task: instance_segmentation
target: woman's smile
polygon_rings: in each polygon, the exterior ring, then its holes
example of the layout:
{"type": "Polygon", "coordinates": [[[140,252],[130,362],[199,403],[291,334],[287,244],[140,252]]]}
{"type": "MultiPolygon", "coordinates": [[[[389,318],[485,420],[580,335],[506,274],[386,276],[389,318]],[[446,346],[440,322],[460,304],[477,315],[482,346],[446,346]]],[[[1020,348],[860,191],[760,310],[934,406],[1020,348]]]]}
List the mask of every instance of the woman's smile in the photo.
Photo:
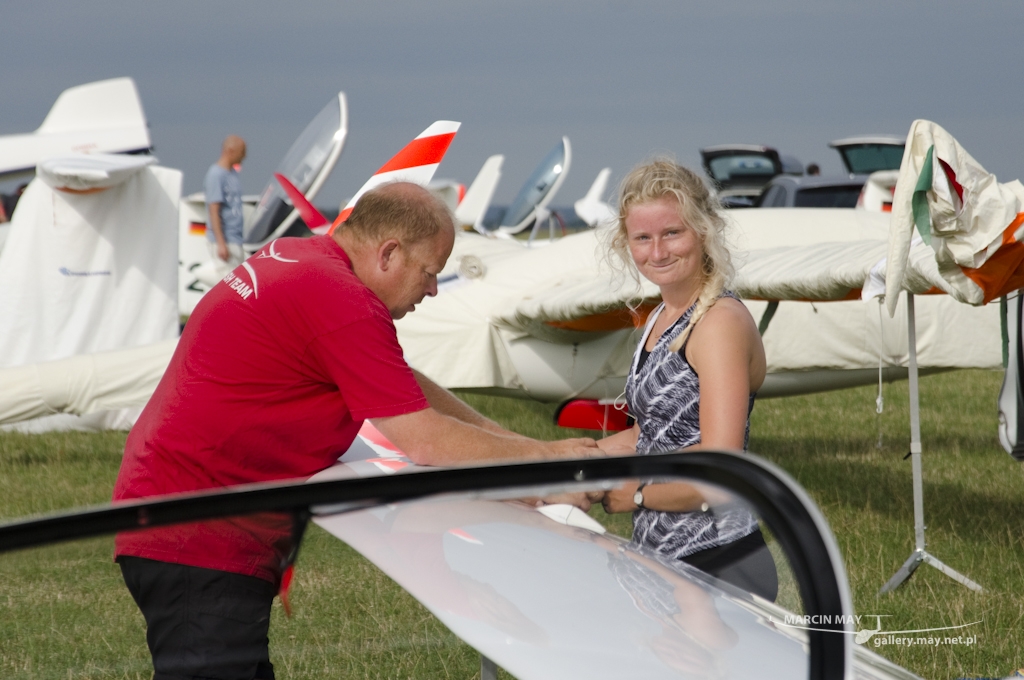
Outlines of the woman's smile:
{"type": "Polygon", "coordinates": [[[703,254],[699,237],[693,229],[686,225],[679,214],[678,203],[672,196],[636,205],[630,209],[625,221],[629,247],[636,266],[642,275],[656,285],[672,287],[700,282],[703,254]]]}

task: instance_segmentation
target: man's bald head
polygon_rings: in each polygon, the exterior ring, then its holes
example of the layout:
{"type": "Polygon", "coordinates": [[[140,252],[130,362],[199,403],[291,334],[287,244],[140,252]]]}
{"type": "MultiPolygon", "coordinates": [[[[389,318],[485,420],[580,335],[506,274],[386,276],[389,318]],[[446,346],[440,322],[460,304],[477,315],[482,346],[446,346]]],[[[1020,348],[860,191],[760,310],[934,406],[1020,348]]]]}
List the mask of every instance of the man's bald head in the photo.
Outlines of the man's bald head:
{"type": "Polygon", "coordinates": [[[221,159],[222,163],[229,167],[241,162],[246,157],[246,143],[240,136],[234,135],[228,135],[222,143],[222,150],[221,159]]]}
{"type": "Polygon", "coordinates": [[[351,214],[335,233],[343,232],[365,243],[376,244],[391,238],[396,238],[406,244],[411,245],[433,238],[444,232],[454,234],[454,224],[452,216],[445,204],[421,186],[407,182],[395,182],[378,187],[367,192],[358,200],[351,214]]]}

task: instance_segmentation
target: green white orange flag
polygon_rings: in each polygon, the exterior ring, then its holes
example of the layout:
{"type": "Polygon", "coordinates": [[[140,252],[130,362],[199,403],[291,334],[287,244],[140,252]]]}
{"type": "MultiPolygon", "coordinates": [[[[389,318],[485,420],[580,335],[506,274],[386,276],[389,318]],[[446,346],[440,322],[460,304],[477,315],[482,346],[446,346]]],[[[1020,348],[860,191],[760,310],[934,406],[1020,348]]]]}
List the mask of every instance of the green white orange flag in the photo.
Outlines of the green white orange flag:
{"type": "Polygon", "coordinates": [[[904,286],[914,240],[917,235],[931,251],[942,281],[941,290],[968,304],[981,305],[1009,292],[1024,287],[1024,198],[1024,186],[1017,180],[1000,185],[995,175],[989,173],[943,128],[931,121],[915,120],[910,129],[893,200],[885,283],[886,305],[891,316],[895,312],[899,292],[904,286]]]}

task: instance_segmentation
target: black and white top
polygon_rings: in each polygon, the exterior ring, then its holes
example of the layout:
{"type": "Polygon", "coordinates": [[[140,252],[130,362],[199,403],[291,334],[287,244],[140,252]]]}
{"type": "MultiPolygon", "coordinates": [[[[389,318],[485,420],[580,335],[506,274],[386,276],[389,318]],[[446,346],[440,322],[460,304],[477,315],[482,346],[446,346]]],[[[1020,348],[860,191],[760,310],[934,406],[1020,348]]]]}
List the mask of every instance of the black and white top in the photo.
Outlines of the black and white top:
{"type": "MultiPolygon", "coordinates": [[[[640,429],[637,445],[638,455],[671,452],[700,442],[699,409],[699,377],[686,360],[683,348],[677,352],[669,351],[668,346],[685,328],[696,307],[696,303],[665,331],[648,356],[644,348],[655,322],[664,308],[664,302],[650,316],[634,357],[626,385],[626,398],[631,416],[635,417],[640,429]]],[[[678,559],[706,549],[731,543],[758,530],[757,520],[744,508],[729,508],[702,512],[665,512],[643,509],[633,512],[633,542],[672,559],[678,559]]],[[[743,442],[745,449],[749,432],[749,417],[743,442]]],[[[748,410],[753,406],[754,395],[751,395],[748,410]]],[[[727,291],[724,295],[735,298],[733,293],[727,291]]]]}

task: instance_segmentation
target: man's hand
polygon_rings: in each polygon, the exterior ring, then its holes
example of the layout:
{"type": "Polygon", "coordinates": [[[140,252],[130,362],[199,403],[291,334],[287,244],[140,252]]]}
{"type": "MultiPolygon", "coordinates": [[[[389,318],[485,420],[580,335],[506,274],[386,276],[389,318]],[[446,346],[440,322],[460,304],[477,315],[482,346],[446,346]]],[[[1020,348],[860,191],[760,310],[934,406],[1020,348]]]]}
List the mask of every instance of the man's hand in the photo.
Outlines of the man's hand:
{"type": "Polygon", "coordinates": [[[636,450],[639,434],[639,426],[635,424],[633,427],[601,439],[598,444],[608,455],[634,455],[636,450]]]}
{"type": "Polygon", "coordinates": [[[222,241],[217,243],[217,248],[216,250],[218,258],[223,261],[227,262],[230,256],[228,247],[226,242],[222,241]]]}
{"type": "Polygon", "coordinates": [[[575,438],[563,440],[553,441],[545,443],[550,452],[547,458],[571,458],[602,457],[606,455],[606,452],[599,448],[597,442],[590,438],[575,438]]]}
{"type": "Polygon", "coordinates": [[[604,495],[604,491],[592,491],[588,492],[568,492],[549,496],[542,498],[533,497],[522,499],[526,502],[537,507],[545,505],[560,504],[567,504],[575,506],[585,512],[589,511],[593,503],[601,501],[604,495]]]}
{"type": "Polygon", "coordinates": [[[606,492],[602,503],[606,512],[610,514],[625,512],[631,512],[639,508],[633,501],[633,497],[639,485],[638,481],[628,482],[617,488],[606,492]]]}

